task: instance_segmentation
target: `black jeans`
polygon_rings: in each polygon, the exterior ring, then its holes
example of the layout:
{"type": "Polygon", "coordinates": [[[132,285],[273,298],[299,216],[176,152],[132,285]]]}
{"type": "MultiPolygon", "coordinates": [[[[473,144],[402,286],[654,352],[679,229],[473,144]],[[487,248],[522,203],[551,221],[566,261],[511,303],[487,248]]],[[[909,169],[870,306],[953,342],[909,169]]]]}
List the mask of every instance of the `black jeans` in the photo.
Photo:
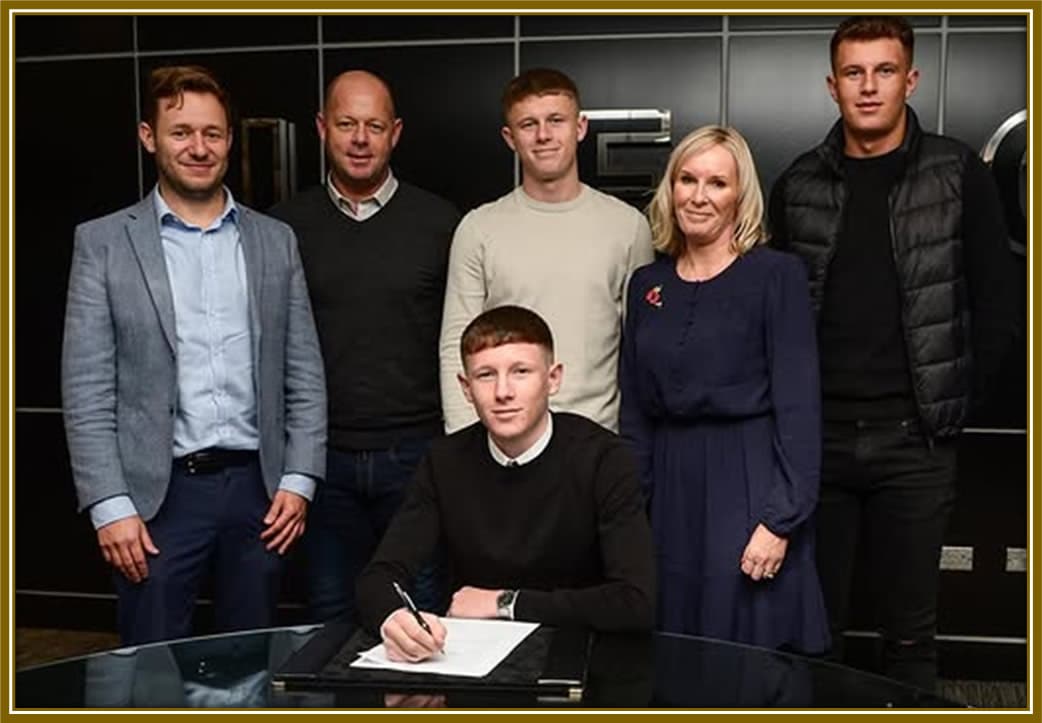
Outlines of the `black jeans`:
{"type": "Polygon", "coordinates": [[[849,619],[853,574],[869,574],[872,607],[883,634],[883,673],[928,690],[935,689],[937,673],[935,638],[940,554],[945,528],[955,497],[956,446],[953,440],[937,440],[931,447],[920,431],[918,420],[825,422],[821,489],[817,518],[817,561],[833,639],[832,659],[843,661],[843,634],[849,619]],[[855,571],[858,544],[865,546],[868,571],[855,571]]]}

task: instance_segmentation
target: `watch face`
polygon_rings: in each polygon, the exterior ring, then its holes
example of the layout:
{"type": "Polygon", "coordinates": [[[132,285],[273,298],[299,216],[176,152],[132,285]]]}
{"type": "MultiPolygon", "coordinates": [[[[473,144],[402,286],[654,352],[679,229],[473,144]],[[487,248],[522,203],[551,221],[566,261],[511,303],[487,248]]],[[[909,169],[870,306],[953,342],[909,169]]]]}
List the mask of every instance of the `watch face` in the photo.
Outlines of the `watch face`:
{"type": "Polygon", "coordinates": [[[507,613],[512,602],[517,592],[513,590],[504,590],[497,597],[497,607],[498,611],[501,615],[507,613]]]}

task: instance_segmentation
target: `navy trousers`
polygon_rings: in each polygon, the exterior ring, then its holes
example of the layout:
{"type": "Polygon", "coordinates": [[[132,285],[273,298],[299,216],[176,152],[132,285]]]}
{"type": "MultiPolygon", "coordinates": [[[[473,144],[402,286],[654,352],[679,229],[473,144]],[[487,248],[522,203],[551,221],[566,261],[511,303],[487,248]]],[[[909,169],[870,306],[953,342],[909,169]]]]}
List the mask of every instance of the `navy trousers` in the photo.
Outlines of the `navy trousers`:
{"type": "Polygon", "coordinates": [[[119,600],[118,627],[122,643],[129,646],[192,635],[192,615],[203,576],[213,568],[216,626],[219,632],[272,626],[278,598],[282,558],[274,551],[268,552],[260,536],[270,503],[257,459],[246,464],[228,467],[216,472],[191,475],[175,467],[167,494],[158,513],[146,526],[160,554],[148,557],[148,579],[135,584],[116,571],[115,580],[119,600]]]}

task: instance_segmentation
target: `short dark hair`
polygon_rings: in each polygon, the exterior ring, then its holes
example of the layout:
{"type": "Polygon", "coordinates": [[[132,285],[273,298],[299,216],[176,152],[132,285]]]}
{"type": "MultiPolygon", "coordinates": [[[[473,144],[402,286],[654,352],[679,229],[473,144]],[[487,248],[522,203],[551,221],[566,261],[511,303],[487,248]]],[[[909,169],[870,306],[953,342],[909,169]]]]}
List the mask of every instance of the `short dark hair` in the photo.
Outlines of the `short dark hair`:
{"type": "Polygon", "coordinates": [[[907,53],[910,66],[914,56],[914,33],[910,24],[903,18],[899,16],[855,16],[846,19],[837,27],[830,41],[830,62],[834,70],[837,51],[841,42],[849,40],[856,41],[865,41],[883,38],[891,38],[899,40],[907,53]]]}
{"type": "Polygon", "coordinates": [[[185,92],[208,93],[214,95],[224,109],[228,126],[233,126],[233,116],[230,96],[211,70],[201,66],[169,66],[157,68],[151,71],[147,88],[142,105],[142,120],[147,123],[154,129],[159,113],[159,102],[164,99],[173,99],[173,105],[179,105],[185,92]]]}
{"type": "Polygon", "coordinates": [[[539,315],[529,309],[511,305],[505,305],[490,309],[480,314],[469,323],[461,336],[460,347],[461,358],[465,365],[467,357],[484,350],[512,343],[530,343],[542,346],[552,357],[554,348],[552,335],[548,325],[539,315]]]}
{"type": "Polygon", "coordinates": [[[545,68],[533,68],[523,72],[511,80],[507,85],[502,96],[502,110],[504,118],[508,118],[509,113],[515,104],[530,96],[540,96],[548,94],[563,94],[571,96],[574,100],[577,107],[581,107],[579,92],[575,83],[564,73],[555,69],[545,68]]]}

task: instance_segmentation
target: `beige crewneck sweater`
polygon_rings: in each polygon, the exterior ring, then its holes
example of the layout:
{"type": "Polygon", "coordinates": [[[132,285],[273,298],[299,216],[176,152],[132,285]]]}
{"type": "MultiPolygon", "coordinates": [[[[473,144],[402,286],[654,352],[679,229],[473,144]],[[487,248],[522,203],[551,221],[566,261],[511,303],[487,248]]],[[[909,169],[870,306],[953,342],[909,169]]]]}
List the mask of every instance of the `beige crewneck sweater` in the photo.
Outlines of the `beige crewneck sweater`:
{"type": "Polygon", "coordinates": [[[554,337],[557,359],[565,365],[561,391],[551,399],[551,409],[579,414],[617,432],[619,403],[617,368],[626,285],[634,269],[653,261],[649,227],[643,215],[629,205],[584,184],[576,199],[558,204],[535,201],[520,188],[467,214],[457,228],[451,248],[440,344],[441,393],[447,432],[458,430],[477,419],[465,399],[455,375],[462,370],[458,343],[465,326],[482,311],[507,303],[532,309],[548,322],[554,337]]]}

